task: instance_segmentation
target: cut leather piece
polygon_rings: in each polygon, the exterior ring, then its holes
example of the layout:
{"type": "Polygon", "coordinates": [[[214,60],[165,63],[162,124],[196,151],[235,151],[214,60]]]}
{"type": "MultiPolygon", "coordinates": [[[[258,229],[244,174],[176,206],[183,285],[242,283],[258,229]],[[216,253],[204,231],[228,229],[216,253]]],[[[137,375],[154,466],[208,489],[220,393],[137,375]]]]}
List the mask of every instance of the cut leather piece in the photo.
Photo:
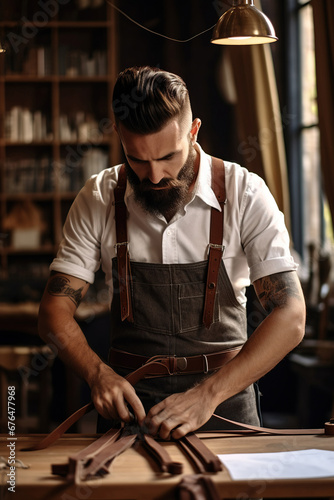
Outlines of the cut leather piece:
{"type": "Polygon", "coordinates": [[[183,464],[179,462],[172,461],[168,453],[165,448],[160,445],[158,441],[148,434],[143,434],[143,442],[146,448],[154,457],[158,463],[162,472],[166,472],[174,475],[181,474],[183,470],[183,464]]]}
{"type": "Polygon", "coordinates": [[[102,436],[96,440],[87,447],[80,451],[76,454],[69,457],[69,461],[64,464],[52,464],[52,474],[65,476],[70,480],[77,481],[81,474],[81,471],[92,457],[102,451],[102,449],[116,441],[119,437],[122,431],[121,427],[120,429],[111,429],[102,436]]]}
{"type": "MultiPolygon", "coordinates": [[[[215,414],[212,415],[212,416],[232,425],[237,426],[249,432],[250,431],[257,433],[265,434],[290,435],[310,435],[325,434],[325,428],[321,429],[276,429],[257,426],[252,425],[239,422],[228,419],[215,414]]],[[[224,430],[223,433],[240,433],[240,430],[224,430]]]]}
{"type": "Polygon", "coordinates": [[[102,476],[109,473],[109,467],[112,461],[118,456],[133,445],[137,438],[136,434],[123,435],[113,443],[105,447],[86,462],[83,459],[78,462],[69,460],[70,468],[68,479],[74,480],[75,484],[80,484],[80,482],[99,476],[102,476]]]}
{"type": "Polygon", "coordinates": [[[212,480],[209,476],[201,475],[188,475],[183,478],[179,484],[177,490],[177,500],[220,500],[221,498],[212,480]]]}
{"type": "Polygon", "coordinates": [[[187,441],[182,438],[178,440],[178,443],[194,466],[197,472],[201,474],[205,474],[206,472],[205,466],[203,465],[202,461],[196,454],[187,442],[187,441]]]}
{"type": "Polygon", "coordinates": [[[187,447],[189,447],[202,464],[206,472],[217,472],[222,470],[222,466],[221,462],[217,456],[213,453],[209,449],[194,433],[189,433],[180,439],[180,443],[186,443],[187,447]]]}

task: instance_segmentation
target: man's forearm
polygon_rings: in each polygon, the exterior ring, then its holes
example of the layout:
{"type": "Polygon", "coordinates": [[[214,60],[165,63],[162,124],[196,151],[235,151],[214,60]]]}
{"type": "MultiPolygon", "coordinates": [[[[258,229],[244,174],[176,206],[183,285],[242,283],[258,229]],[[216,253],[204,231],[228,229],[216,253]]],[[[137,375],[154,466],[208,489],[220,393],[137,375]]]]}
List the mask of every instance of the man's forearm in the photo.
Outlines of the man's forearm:
{"type": "Polygon", "coordinates": [[[54,344],[57,348],[59,357],[81,377],[85,379],[90,386],[96,377],[103,362],[90,347],[81,329],[71,313],[63,310],[50,312],[41,310],[39,316],[38,328],[40,337],[46,342],[50,344],[54,344]]]}
{"type": "Polygon", "coordinates": [[[303,337],[304,329],[303,308],[298,307],[297,301],[294,308],[293,304],[288,308],[278,308],[272,311],[270,315],[262,322],[250,337],[238,355],[211,377],[205,380],[203,389],[210,391],[216,406],[258,380],[267,373],[289,353],[293,348],[299,344],[303,337]]]}

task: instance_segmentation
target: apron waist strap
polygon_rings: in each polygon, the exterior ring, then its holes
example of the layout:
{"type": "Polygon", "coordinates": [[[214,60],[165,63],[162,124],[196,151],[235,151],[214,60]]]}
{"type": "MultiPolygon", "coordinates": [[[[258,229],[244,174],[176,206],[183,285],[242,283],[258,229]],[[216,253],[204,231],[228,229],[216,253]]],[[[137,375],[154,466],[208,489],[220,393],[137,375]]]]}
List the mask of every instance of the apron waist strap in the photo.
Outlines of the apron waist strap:
{"type": "MultiPolygon", "coordinates": [[[[109,355],[109,363],[111,367],[118,367],[132,370],[136,370],[142,366],[153,361],[162,364],[167,368],[166,375],[174,375],[202,373],[207,373],[218,369],[236,356],[243,346],[238,346],[215,353],[196,355],[198,356],[183,357],[158,355],[152,357],[148,357],[127,352],[111,348],[109,355]]],[[[155,373],[154,366],[152,366],[152,370],[145,378],[158,376],[162,376],[161,373],[155,373]]]]}

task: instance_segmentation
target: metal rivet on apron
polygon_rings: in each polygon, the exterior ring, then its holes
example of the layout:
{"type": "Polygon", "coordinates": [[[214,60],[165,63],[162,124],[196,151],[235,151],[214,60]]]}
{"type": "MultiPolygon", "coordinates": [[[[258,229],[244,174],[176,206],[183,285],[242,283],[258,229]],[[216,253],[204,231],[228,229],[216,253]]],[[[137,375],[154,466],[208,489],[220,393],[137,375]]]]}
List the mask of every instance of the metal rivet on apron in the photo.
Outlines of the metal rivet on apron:
{"type": "Polygon", "coordinates": [[[212,282],[208,284],[208,288],[210,289],[214,289],[215,288],[215,284],[216,283],[212,282]]]}

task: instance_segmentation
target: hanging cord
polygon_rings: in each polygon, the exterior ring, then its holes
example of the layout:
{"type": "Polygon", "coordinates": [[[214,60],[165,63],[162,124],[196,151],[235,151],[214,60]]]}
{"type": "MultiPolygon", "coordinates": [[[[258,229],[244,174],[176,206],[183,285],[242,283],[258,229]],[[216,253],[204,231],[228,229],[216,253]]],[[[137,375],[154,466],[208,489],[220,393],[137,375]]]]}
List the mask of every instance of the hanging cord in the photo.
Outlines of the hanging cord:
{"type": "Polygon", "coordinates": [[[187,39],[182,39],[184,40],[172,38],[168,36],[152,30],[140,24],[119,8],[109,0],[106,0],[108,4],[112,6],[113,8],[119,12],[129,20],[141,28],[153,34],[164,38],[168,40],[181,43],[185,43],[190,41],[211,30],[214,28],[215,24],[213,25],[209,28],[187,39]]]}

